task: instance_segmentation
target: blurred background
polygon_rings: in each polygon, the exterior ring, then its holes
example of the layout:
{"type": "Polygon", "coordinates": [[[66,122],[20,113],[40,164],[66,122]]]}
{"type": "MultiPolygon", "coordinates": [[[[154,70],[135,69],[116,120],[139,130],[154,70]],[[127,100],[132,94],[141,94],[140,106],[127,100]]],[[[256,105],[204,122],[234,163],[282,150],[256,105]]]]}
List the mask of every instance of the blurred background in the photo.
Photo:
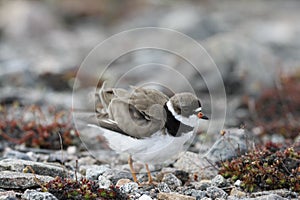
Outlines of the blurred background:
{"type": "MultiPolygon", "coordinates": [[[[220,109],[227,107],[226,127],[235,127],[244,126],[258,134],[275,133],[281,133],[279,139],[296,138],[299,134],[299,126],[298,122],[300,109],[299,83],[300,75],[300,41],[299,37],[300,31],[300,2],[296,0],[281,1],[277,0],[229,1],[189,0],[185,1],[173,0],[160,1],[156,0],[45,0],[0,0],[0,104],[9,104],[17,99],[24,104],[52,105],[70,109],[72,102],[72,89],[77,70],[90,51],[98,44],[114,34],[133,28],[146,27],[160,27],[173,29],[181,32],[191,37],[204,46],[218,67],[224,81],[227,97],[227,105],[219,105],[220,109]]],[[[111,69],[105,77],[108,78],[121,76],[126,72],[126,68],[121,66],[135,66],[152,62],[158,62],[166,64],[183,73],[196,90],[197,94],[203,98],[204,104],[209,104],[209,95],[204,82],[198,74],[171,56],[146,51],[133,53],[112,64],[111,69]]],[[[92,103],[86,100],[87,96],[85,88],[94,87],[91,80],[99,79],[92,70],[79,77],[82,90],[78,92],[81,105],[76,105],[78,109],[89,109],[92,103]]],[[[143,68],[142,72],[132,73],[128,78],[128,84],[133,80],[138,81],[146,77],[150,80],[155,77],[173,81],[168,74],[143,68]]],[[[204,71],[211,81],[217,80],[214,73],[208,66],[204,71]]],[[[178,84],[178,90],[185,91],[184,86],[178,84]]],[[[100,63],[99,68],[105,68],[100,63]]],[[[109,48],[107,53],[114,50],[109,48]]],[[[211,110],[208,105],[207,112],[211,110]]]]}

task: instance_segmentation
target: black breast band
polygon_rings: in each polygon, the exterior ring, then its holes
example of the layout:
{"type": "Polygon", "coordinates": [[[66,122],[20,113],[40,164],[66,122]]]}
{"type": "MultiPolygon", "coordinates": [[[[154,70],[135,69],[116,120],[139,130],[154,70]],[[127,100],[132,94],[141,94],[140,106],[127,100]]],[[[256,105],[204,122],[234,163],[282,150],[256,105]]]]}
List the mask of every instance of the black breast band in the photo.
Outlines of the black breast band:
{"type": "Polygon", "coordinates": [[[182,135],[182,133],[186,133],[192,131],[193,129],[193,127],[188,126],[184,124],[177,120],[169,110],[166,104],[165,103],[164,108],[167,114],[167,118],[165,126],[167,128],[167,132],[171,135],[175,137],[178,137],[182,135]]]}

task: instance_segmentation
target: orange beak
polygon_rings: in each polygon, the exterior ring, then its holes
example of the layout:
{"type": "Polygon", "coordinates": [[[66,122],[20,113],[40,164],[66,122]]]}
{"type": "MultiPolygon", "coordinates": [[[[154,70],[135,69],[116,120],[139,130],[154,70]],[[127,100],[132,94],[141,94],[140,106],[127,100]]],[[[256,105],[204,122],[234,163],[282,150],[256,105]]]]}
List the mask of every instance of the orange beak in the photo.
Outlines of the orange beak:
{"type": "Polygon", "coordinates": [[[208,120],[209,118],[202,113],[203,112],[198,112],[197,116],[198,118],[208,120]]]}

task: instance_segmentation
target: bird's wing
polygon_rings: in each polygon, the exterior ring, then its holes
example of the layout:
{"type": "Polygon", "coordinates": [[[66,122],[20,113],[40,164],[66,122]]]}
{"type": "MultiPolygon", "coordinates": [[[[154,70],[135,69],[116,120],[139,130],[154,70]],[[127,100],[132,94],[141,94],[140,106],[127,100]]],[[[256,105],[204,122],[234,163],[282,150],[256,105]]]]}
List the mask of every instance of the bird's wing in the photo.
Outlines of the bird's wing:
{"type": "Polygon", "coordinates": [[[166,119],[165,112],[163,107],[168,100],[169,98],[161,92],[157,90],[152,89],[140,88],[134,88],[134,90],[131,94],[129,98],[129,104],[133,105],[138,111],[143,113],[147,119],[148,116],[148,119],[164,120],[166,119]]]}
{"type": "Polygon", "coordinates": [[[107,118],[108,119],[99,119],[98,122],[101,127],[117,132],[122,134],[127,135],[124,131],[123,133],[123,130],[119,128],[117,123],[116,122],[112,120],[107,118]]]}
{"type": "Polygon", "coordinates": [[[102,127],[119,132],[123,134],[126,134],[136,138],[142,138],[151,136],[151,135],[164,127],[166,119],[166,115],[163,107],[168,98],[167,96],[157,90],[141,88],[134,88],[132,92],[127,91],[123,89],[111,88],[113,89],[105,89],[105,85],[104,83],[99,92],[99,96],[102,104],[104,108],[99,116],[99,122],[102,127]]]}
{"type": "Polygon", "coordinates": [[[148,137],[160,130],[164,127],[166,120],[166,114],[163,106],[168,99],[164,94],[156,90],[143,88],[134,88],[132,92],[125,98],[116,98],[112,100],[109,109],[109,113],[111,118],[116,121],[120,129],[121,129],[127,134],[137,138],[143,138],[148,137]]]}
{"type": "Polygon", "coordinates": [[[111,102],[108,109],[109,111],[109,118],[114,120],[117,124],[120,129],[128,135],[138,138],[143,138],[151,136],[154,133],[158,131],[162,128],[163,128],[165,124],[165,120],[158,120],[145,115],[144,113],[140,111],[133,105],[127,102],[126,102],[122,99],[115,98],[111,102]]]}
{"type": "Polygon", "coordinates": [[[98,94],[99,98],[104,110],[104,112],[107,112],[108,107],[112,99],[117,98],[125,98],[129,96],[128,90],[127,92],[126,90],[119,88],[105,88],[106,86],[106,82],[104,81],[100,89],[98,94]]]}

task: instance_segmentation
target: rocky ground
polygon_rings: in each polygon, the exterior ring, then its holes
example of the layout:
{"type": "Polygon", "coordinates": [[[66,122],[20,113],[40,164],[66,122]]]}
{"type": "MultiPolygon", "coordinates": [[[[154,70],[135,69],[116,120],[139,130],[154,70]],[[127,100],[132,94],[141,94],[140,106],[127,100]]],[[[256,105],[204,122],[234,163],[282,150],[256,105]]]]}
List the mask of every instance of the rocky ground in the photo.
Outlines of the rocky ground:
{"type": "MultiPolygon", "coordinates": [[[[162,199],[298,199],[300,190],[300,124],[300,67],[299,12],[300,5],[299,1],[167,1],[119,1],[75,0],[51,1],[0,1],[0,199],[137,199],[141,200],[162,199]],[[197,134],[186,152],[174,159],[161,164],[149,166],[157,185],[139,185],[133,182],[127,163],[128,155],[120,155],[110,150],[102,134],[87,125],[81,114],[92,111],[95,105],[95,99],[91,92],[105,80],[120,86],[150,82],[162,82],[176,91],[189,91],[189,87],[182,83],[187,79],[203,103],[205,112],[211,117],[209,129],[197,134]],[[106,62],[114,55],[116,48],[106,48],[95,70],[83,70],[76,76],[77,71],[92,48],[112,35],[128,29],[151,26],[174,29],[192,37],[205,48],[217,66],[222,79],[218,78],[210,62],[202,61],[200,77],[190,65],[177,56],[148,50],[132,52],[120,57],[112,63],[99,81],[99,72],[104,71],[106,62]],[[171,67],[185,78],[182,82],[160,66],[148,66],[133,71],[130,67],[148,63],[159,63],[171,67]],[[225,99],[219,86],[224,83],[226,94],[225,99]],[[224,108],[226,108],[225,126],[222,124],[224,108]],[[214,91],[217,98],[212,101],[210,97],[214,91]]],[[[141,39],[164,43],[164,39],[150,33],[138,38],[128,38],[126,42],[128,46],[141,39]]],[[[147,182],[147,175],[143,164],[135,162],[139,182],[147,182]]],[[[192,47],[187,44],[178,48],[183,51],[192,47]]],[[[194,53],[192,58],[203,57],[194,53]]]]}

